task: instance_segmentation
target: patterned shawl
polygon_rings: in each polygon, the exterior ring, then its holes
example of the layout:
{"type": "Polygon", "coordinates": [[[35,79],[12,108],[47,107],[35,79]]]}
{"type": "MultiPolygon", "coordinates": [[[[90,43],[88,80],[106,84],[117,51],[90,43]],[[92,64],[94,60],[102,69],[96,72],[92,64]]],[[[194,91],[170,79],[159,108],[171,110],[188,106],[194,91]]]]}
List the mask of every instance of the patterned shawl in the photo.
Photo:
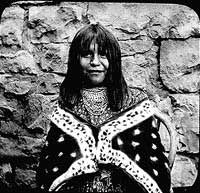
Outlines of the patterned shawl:
{"type": "Polygon", "coordinates": [[[56,103],[51,116],[51,127],[48,134],[44,148],[41,155],[40,163],[37,175],[38,181],[41,188],[50,191],[59,191],[63,190],[67,192],[126,192],[131,189],[138,193],[170,193],[170,174],[169,163],[164,153],[164,147],[162,146],[158,132],[158,122],[154,116],[154,109],[151,105],[151,102],[145,97],[140,101],[129,106],[119,113],[115,114],[99,125],[94,125],[82,118],[73,111],[65,108],[64,110],[56,103]]]}

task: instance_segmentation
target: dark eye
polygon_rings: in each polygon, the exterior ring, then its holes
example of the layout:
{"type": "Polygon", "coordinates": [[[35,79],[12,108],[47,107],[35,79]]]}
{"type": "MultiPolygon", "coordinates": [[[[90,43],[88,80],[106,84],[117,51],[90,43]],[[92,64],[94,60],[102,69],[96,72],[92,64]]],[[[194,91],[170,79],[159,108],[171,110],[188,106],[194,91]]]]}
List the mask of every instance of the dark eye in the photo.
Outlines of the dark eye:
{"type": "Polygon", "coordinates": [[[104,50],[100,51],[99,50],[99,55],[103,58],[107,58],[106,53],[106,51],[102,51],[104,50]]]}
{"type": "Polygon", "coordinates": [[[92,57],[92,53],[88,51],[84,51],[81,53],[81,57],[89,58],[92,57]]]}

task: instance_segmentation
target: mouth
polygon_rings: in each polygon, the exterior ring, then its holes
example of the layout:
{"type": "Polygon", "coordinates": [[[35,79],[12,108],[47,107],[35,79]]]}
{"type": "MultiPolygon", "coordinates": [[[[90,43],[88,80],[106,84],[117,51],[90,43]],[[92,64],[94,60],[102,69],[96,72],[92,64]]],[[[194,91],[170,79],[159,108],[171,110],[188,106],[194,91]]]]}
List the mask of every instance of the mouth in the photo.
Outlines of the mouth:
{"type": "Polygon", "coordinates": [[[96,74],[103,73],[105,71],[101,70],[88,70],[88,73],[91,74],[96,74]]]}

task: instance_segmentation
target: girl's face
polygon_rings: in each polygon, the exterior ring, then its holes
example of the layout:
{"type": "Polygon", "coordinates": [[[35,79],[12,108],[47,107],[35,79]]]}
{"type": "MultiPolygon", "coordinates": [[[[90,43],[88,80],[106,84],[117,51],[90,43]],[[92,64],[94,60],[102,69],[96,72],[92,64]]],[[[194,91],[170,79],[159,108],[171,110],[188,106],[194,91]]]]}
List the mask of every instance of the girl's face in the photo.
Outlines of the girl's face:
{"type": "Polygon", "coordinates": [[[98,44],[94,43],[91,43],[91,44],[88,51],[83,52],[80,57],[80,64],[82,68],[83,71],[84,81],[87,84],[84,86],[91,87],[99,86],[103,85],[103,83],[105,79],[109,65],[109,63],[105,53],[105,50],[99,53],[98,44]]]}

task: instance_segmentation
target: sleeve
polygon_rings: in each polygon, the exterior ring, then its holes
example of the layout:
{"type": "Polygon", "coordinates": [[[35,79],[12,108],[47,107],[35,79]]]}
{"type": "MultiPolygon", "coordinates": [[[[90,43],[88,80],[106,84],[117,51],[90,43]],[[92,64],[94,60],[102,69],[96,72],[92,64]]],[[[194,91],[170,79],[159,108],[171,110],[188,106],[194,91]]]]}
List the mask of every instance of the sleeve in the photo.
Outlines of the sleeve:
{"type": "Polygon", "coordinates": [[[48,133],[46,138],[45,143],[41,152],[39,162],[39,166],[37,170],[36,177],[37,184],[39,188],[39,189],[44,190],[48,190],[48,186],[49,187],[52,180],[52,178],[49,174],[48,176],[48,168],[50,168],[50,164],[48,160],[49,156],[50,158],[53,153],[53,149],[56,147],[53,147],[56,142],[55,139],[57,139],[60,133],[58,128],[51,122],[50,125],[50,129],[48,133]]]}
{"type": "Polygon", "coordinates": [[[39,165],[38,169],[37,170],[36,179],[38,186],[40,190],[48,191],[49,188],[54,180],[66,171],[74,161],[80,157],[78,153],[80,150],[78,145],[75,139],[65,133],[52,122],[50,124],[50,129],[46,138],[46,140],[40,156],[39,165]],[[74,152],[78,152],[76,157],[69,156],[74,152]]]}
{"type": "MultiPolygon", "coordinates": [[[[158,126],[153,117],[152,116],[147,119],[132,127],[116,135],[112,140],[112,146],[115,150],[123,152],[126,155],[139,167],[138,172],[141,168],[145,172],[144,176],[148,175],[156,182],[161,189],[163,193],[169,193],[170,186],[171,180],[170,175],[169,162],[167,158],[164,153],[165,151],[163,145],[162,145],[160,136],[158,132],[158,126]]],[[[139,171],[137,175],[143,178],[143,173],[142,175],[139,171]]],[[[145,183],[150,183],[146,181],[145,183]]],[[[125,158],[121,158],[122,160],[125,158]]],[[[126,170],[126,172],[128,171],[130,170],[126,170]]]]}

